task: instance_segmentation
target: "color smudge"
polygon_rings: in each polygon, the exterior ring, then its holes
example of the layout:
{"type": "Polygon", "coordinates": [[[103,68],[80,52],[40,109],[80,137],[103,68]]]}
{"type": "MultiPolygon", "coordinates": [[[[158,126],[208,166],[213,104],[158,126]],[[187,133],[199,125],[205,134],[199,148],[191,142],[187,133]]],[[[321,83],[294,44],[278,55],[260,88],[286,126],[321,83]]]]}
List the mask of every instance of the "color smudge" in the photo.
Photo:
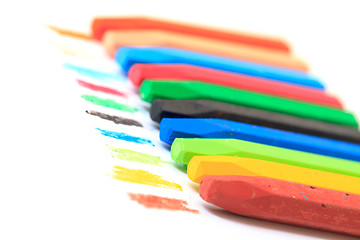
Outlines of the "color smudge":
{"type": "Polygon", "coordinates": [[[92,84],[81,80],[77,80],[78,84],[83,87],[96,91],[102,92],[114,95],[126,98],[127,96],[126,94],[114,89],[105,87],[92,84]]]}
{"type": "Polygon", "coordinates": [[[48,28],[58,33],[58,34],[66,36],[71,37],[77,38],[85,40],[90,40],[90,41],[94,40],[91,36],[86,34],[69,30],[60,28],[54,26],[48,25],[46,25],[48,28]]]}
{"type": "Polygon", "coordinates": [[[95,111],[89,111],[91,110],[85,112],[91,115],[96,116],[97,116],[103,119],[109,120],[117,124],[121,124],[131,126],[135,126],[142,127],[144,126],[140,123],[136,121],[131,119],[123,118],[116,116],[106,114],[95,111]]]}
{"type": "Polygon", "coordinates": [[[305,196],[305,193],[302,192],[303,198],[307,200],[309,198],[305,196]]]}
{"type": "Polygon", "coordinates": [[[109,137],[111,137],[117,139],[126,141],[131,142],[142,144],[149,144],[153,146],[155,146],[150,140],[142,138],[129,135],[125,133],[123,133],[105,130],[99,128],[95,128],[100,131],[102,135],[109,137]]]}
{"type": "Polygon", "coordinates": [[[131,200],[135,201],[144,206],[147,208],[151,208],[162,209],[178,211],[185,211],[197,214],[200,212],[197,210],[191,209],[187,207],[188,203],[186,201],[178,199],[159,197],[159,196],[140,194],[128,193],[129,197],[130,196],[131,200]]]}
{"type": "Polygon", "coordinates": [[[168,162],[162,161],[160,157],[147,154],[130,150],[129,149],[115,148],[117,147],[108,146],[109,150],[113,151],[113,157],[115,157],[121,160],[132,161],[147,164],[155,165],[168,164],[168,162]]]}
{"type": "Polygon", "coordinates": [[[119,75],[108,73],[91,69],[75,65],[67,63],[66,63],[62,66],[65,68],[75,71],[80,74],[86,76],[88,76],[95,79],[104,80],[118,80],[125,81],[126,79],[126,78],[119,75]]]}
{"type": "Polygon", "coordinates": [[[161,176],[153,174],[147,171],[135,169],[129,169],[124,167],[118,166],[114,166],[113,168],[111,177],[114,179],[122,181],[134,183],[138,184],[142,184],[151,186],[158,187],[180,191],[182,191],[182,189],[181,185],[171,182],[164,180],[161,176]]]}
{"type": "Polygon", "coordinates": [[[85,100],[93,103],[93,104],[101,106],[118,110],[132,113],[139,111],[136,108],[119,103],[111,99],[103,99],[95,96],[89,95],[82,95],[81,97],[85,100]]]}

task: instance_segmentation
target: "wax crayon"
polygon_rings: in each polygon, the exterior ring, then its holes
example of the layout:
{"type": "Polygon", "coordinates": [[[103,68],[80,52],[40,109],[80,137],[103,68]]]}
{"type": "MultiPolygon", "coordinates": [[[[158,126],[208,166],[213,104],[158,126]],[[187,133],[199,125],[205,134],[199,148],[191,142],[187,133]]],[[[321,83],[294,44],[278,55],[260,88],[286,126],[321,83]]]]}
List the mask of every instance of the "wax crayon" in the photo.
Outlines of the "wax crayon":
{"type": "Polygon", "coordinates": [[[199,184],[206,176],[254,176],[265,177],[317,187],[320,187],[348,193],[360,194],[360,178],[356,177],[301,167],[284,164],[253,158],[248,158],[228,156],[194,156],[189,163],[187,170],[187,174],[190,180],[199,184]]]}
{"type": "Polygon", "coordinates": [[[262,177],[236,176],[208,176],[203,179],[199,189],[200,196],[206,201],[219,207],[240,215],[265,220],[308,228],[360,237],[360,208],[358,204],[360,201],[360,195],[346,193],[327,189],[262,177]]]}
{"type": "Polygon", "coordinates": [[[171,118],[168,119],[164,118],[160,124],[160,140],[171,145],[176,138],[214,138],[218,139],[223,138],[231,138],[274,146],[323,155],[352,160],[360,161],[360,145],[308,135],[269,128],[243,123],[220,119],[193,119],[179,118],[181,119],[171,118]]]}
{"type": "Polygon", "coordinates": [[[285,82],[317,88],[324,89],[324,85],[315,77],[307,73],[293,70],[245,61],[233,59],[207,54],[191,51],[165,47],[120,47],[116,53],[115,58],[116,61],[121,67],[126,74],[134,63],[140,63],[176,64],[186,64],[205,67],[230,72],[237,73],[270,79],[281,82],[285,82]]]}
{"type": "Polygon", "coordinates": [[[156,99],[151,103],[150,115],[153,121],[160,123],[163,118],[217,118],[258,125],[271,128],[317,136],[327,138],[356,143],[360,143],[360,132],[354,128],[313,120],[301,118],[283,114],[257,109],[245,107],[219,102],[207,100],[180,100],[156,99]]]}
{"type": "Polygon", "coordinates": [[[92,25],[92,34],[95,39],[101,40],[106,31],[111,30],[152,29],[164,30],[196,36],[205,37],[211,39],[216,39],[228,41],[230,42],[243,44],[276,50],[286,52],[290,52],[290,48],[284,41],[277,38],[266,36],[262,36],[226,30],[217,29],[204,26],[192,25],[188,23],[184,23],[158,19],[142,17],[132,17],[102,18],[98,17],[93,20],[92,25]]]}
{"type": "Polygon", "coordinates": [[[212,100],[265,110],[291,115],[299,117],[311,119],[343,125],[357,127],[358,125],[354,117],[351,113],[337,109],[283,98],[242,90],[202,82],[186,81],[174,81],[156,80],[146,79],[140,87],[140,96],[144,101],[151,102],[155,99],[203,99],[212,100]]]}
{"type": "Polygon", "coordinates": [[[193,156],[211,156],[209,155],[235,156],[247,158],[253,158],[280,163],[301,167],[352,176],[360,177],[360,162],[326,156],[289,149],[277,147],[235,139],[190,139],[176,138],[171,147],[171,158],[176,162],[183,164],[188,164],[190,160],[193,156]]]}
{"type": "Polygon", "coordinates": [[[280,67],[306,72],[308,69],[307,65],[302,61],[289,54],[283,52],[251,46],[243,44],[237,44],[226,41],[213,39],[168,31],[164,30],[142,30],[111,30],[106,32],[102,40],[102,43],[106,51],[110,56],[114,56],[119,47],[128,46],[135,46],[170,47],[215,55],[225,57],[280,67]]]}
{"type": "Polygon", "coordinates": [[[212,69],[202,67],[180,64],[135,64],[130,69],[128,76],[134,86],[139,87],[144,80],[145,79],[152,79],[161,80],[165,79],[170,80],[185,81],[200,81],[202,82],[216,84],[228,87],[276,96],[312,103],[339,108],[343,108],[341,102],[336,98],[323,91],[313,88],[304,87],[296,85],[279,82],[257,77],[240,74],[236,74],[212,69]]]}

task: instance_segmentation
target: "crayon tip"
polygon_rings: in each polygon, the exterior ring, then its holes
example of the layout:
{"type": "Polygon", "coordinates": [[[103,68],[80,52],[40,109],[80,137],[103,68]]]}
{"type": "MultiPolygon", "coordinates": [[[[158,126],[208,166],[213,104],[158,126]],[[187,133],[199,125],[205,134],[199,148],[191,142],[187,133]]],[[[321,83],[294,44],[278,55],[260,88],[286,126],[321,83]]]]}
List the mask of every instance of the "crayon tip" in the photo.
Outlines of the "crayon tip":
{"type": "Polygon", "coordinates": [[[187,164],[180,160],[184,159],[184,151],[182,151],[183,147],[182,144],[182,140],[179,138],[176,138],[171,146],[171,157],[175,162],[179,162],[185,164],[187,164]]]}

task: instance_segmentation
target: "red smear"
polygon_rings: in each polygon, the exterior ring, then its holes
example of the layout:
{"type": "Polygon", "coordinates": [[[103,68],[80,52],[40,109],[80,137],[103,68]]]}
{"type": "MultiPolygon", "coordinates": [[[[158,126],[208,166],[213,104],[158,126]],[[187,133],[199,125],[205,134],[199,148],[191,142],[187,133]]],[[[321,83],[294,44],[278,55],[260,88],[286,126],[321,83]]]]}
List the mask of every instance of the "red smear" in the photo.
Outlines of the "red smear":
{"type": "Polygon", "coordinates": [[[124,97],[126,98],[127,96],[126,94],[121,92],[114,89],[109,88],[92,84],[81,80],[77,80],[78,84],[83,87],[96,91],[98,91],[110,94],[119,96],[124,97]]]}
{"type": "Polygon", "coordinates": [[[128,193],[131,199],[131,200],[135,201],[144,206],[148,208],[152,208],[163,209],[179,211],[186,211],[198,214],[199,212],[198,210],[190,209],[185,206],[188,204],[185,200],[166,198],[152,195],[138,194],[128,193]]]}

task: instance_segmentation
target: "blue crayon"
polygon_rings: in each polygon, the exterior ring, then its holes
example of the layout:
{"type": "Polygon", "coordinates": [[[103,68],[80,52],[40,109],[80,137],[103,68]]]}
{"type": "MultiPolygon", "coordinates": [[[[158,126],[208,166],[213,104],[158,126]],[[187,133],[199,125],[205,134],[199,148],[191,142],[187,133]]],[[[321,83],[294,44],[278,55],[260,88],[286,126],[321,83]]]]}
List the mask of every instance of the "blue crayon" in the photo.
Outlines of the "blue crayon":
{"type": "Polygon", "coordinates": [[[358,161],[360,161],[360,145],[341,141],[291,132],[243,123],[220,119],[198,119],[176,118],[163,118],[160,124],[160,137],[161,141],[171,144],[177,138],[230,138],[243,140],[257,143],[264,144],[323,155],[358,161]]]}
{"type": "Polygon", "coordinates": [[[312,87],[320,89],[324,89],[324,85],[315,77],[303,72],[265,65],[227,58],[213,55],[166,47],[123,47],[118,49],[115,59],[125,72],[127,73],[133,64],[138,63],[156,63],[173,64],[177,63],[193,65],[237,73],[275,80],[277,81],[312,87]]]}

